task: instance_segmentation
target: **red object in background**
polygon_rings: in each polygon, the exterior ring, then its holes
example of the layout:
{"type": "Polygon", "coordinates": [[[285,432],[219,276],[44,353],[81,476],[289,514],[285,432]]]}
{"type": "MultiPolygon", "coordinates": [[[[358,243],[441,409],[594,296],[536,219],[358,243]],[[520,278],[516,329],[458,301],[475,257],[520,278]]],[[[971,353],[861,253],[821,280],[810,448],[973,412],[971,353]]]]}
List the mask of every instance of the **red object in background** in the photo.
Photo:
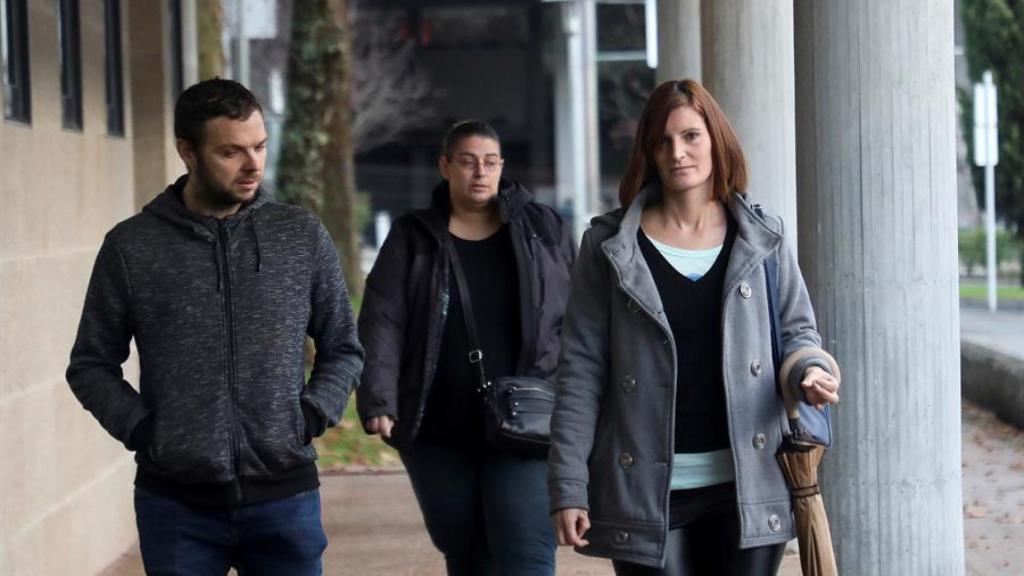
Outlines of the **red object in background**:
{"type": "Polygon", "coordinates": [[[419,37],[421,45],[425,46],[429,45],[432,39],[432,29],[433,31],[432,23],[428,20],[421,20],[419,33],[419,37]]]}

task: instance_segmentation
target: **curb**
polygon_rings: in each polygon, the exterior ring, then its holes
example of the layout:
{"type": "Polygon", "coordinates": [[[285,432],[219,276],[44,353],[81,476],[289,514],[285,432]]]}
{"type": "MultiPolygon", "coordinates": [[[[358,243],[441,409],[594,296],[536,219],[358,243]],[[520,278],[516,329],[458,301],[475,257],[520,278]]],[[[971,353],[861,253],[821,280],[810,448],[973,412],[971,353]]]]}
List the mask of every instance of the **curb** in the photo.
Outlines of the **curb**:
{"type": "Polygon", "coordinates": [[[985,409],[993,412],[1001,419],[1024,430],[1024,360],[996,351],[981,345],[961,340],[961,396],[985,409]]]}
{"type": "MultiPolygon", "coordinates": [[[[988,304],[987,299],[968,297],[960,297],[959,302],[962,307],[978,309],[987,309],[988,304]]],[[[1024,300],[1013,300],[1004,298],[997,300],[997,308],[1001,310],[1024,310],[1024,300]]]]}

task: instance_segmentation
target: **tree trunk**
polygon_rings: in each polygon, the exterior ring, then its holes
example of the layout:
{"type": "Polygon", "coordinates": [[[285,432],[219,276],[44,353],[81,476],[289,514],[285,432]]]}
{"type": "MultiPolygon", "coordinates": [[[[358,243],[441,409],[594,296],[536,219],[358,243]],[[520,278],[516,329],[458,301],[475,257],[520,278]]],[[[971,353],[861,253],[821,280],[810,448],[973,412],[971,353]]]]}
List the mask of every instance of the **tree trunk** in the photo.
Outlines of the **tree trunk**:
{"type": "Polygon", "coordinates": [[[199,81],[223,75],[224,63],[224,58],[222,42],[223,9],[220,1],[201,1],[196,3],[197,17],[198,41],[199,81]]]}
{"type": "Polygon", "coordinates": [[[323,218],[336,243],[341,258],[350,294],[361,297],[363,290],[363,278],[361,269],[359,243],[356,225],[355,210],[356,200],[352,109],[351,105],[353,80],[351,28],[348,13],[348,0],[327,0],[328,17],[335,27],[339,51],[333,53],[327,68],[328,94],[326,105],[328,141],[325,149],[323,173],[323,218]]]}
{"type": "Polygon", "coordinates": [[[355,216],[355,189],[351,102],[352,90],[351,43],[347,1],[343,0],[306,0],[292,3],[292,30],[288,62],[287,108],[277,180],[278,194],[282,200],[308,207],[318,213],[331,234],[338,249],[350,294],[357,298],[362,295],[363,281],[355,216]]]}

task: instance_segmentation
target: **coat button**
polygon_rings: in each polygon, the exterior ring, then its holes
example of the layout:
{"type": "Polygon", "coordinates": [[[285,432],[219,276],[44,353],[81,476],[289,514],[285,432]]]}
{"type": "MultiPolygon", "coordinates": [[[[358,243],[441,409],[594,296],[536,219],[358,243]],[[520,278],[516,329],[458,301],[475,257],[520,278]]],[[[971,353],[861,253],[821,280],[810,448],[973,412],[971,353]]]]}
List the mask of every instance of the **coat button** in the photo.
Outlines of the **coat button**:
{"type": "Polygon", "coordinates": [[[742,282],[740,285],[739,290],[740,293],[743,298],[747,299],[751,298],[752,294],[752,290],[750,285],[746,282],[742,282]]]}
{"type": "Polygon", "coordinates": [[[768,527],[771,532],[779,532],[782,528],[782,522],[778,515],[773,514],[768,517],[768,527]]]}
{"type": "Polygon", "coordinates": [[[755,449],[760,450],[764,449],[766,445],[766,435],[762,433],[758,433],[753,437],[752,444],[755,449]]]}
{"type": "Polygon", "coordinates": [[[622,379],[620,384],[622,389],[626,392],[632,392],[636,387],[637,383],[636,378],[630,375],[625,375],[622,379]]]}
{"type": "Polygon", "coordinates": [[[751,373],[755,376],[757,376],[761,373],[762,369],[762,365],[759,360],[755,360],[755,361],[751,363],[750,368],[751,373]]]}
{"type": "Polygon", "coordinates": [[[627,303],[627,310],[631,313],[637,313],[640,308],[639,304],[633,299],[629,299],[627,303]]]}
{"type": "Polygon", "coordinates": [[[620,456],[619,461],[620,465],[623,469],[627,469],[631,468],[634,463],[634,457],[628,453],[624,453],[620,456]]]}
{"type": "Polygon", "coordinates": [[[624,530],[619,530],[615,532],[613,537],[615,544],[624,545],[628,543],[629,539],[629,533],[624,530]]]}

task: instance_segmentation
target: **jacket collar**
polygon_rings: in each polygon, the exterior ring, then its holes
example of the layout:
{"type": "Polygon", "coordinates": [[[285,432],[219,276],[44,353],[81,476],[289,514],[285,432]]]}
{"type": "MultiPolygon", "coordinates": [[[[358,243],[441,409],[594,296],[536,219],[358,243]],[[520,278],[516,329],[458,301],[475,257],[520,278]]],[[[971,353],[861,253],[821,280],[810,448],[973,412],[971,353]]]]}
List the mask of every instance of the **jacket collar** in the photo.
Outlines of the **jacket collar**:
{"type": "MultiPolygon", "coordinates": [[[[653,316],[664,320],[660,299],[650,271],[641,253],[637,240],[643,209],[661,200],[662,192],[660,182],[650,182],[644,186],[628,207],[598,218],[595,223],[612,224],[617,216],[621,215],[617,232],[602,243],[601,248],[606,257],[618,274],[620,286],[653,316]]],[[[730,196],[727,208],[737,224],[737,232],[725,275],[723,296],[729,292],[773,251],[782,243],[782,235],[767,220],[758,214],[745,194],[733,192],[730,196]]]]}
{"type": "MultiPolygon", "coordinates": [[[[499,183],[499,190],[495,199],[502,222],[506,224],[516,221],[522,213],[524,208],[533,198],[532,194],[520,183],[502,177],[499,183]]],[[[447,233],[451,210],[451,204],[449,186],[447,181],[443,180],[432,190],[430,207],[420,213],[421,219],[438,239],[442,238],[442,234],[447,233]]]]}

